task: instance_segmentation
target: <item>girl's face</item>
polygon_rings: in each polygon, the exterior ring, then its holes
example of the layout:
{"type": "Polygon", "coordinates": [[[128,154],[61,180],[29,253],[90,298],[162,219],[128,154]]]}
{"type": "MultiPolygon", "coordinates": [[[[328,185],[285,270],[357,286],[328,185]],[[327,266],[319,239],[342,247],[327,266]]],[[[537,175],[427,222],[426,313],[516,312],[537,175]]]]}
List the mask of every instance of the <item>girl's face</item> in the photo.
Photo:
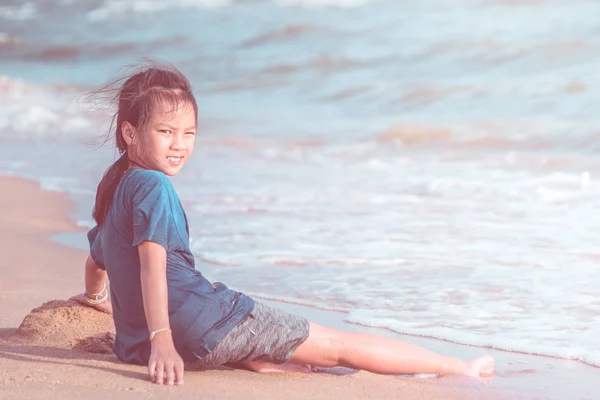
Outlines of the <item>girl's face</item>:
{"type": "Polygon", "coordinates": [[[175,109],[164,104],[156,108],[146,128],[142,131],[136,129],[128,123],[124,123],[122,129],[123,136],[128,146],[128,151],[130,155],[130,160],[148,169],[160,171],[169,176],[174,176],[180,171],[187,160],[192,154],[195,142],[196,124],[196,116],[192,107],[188,104],[182,104],[175,109]]]}

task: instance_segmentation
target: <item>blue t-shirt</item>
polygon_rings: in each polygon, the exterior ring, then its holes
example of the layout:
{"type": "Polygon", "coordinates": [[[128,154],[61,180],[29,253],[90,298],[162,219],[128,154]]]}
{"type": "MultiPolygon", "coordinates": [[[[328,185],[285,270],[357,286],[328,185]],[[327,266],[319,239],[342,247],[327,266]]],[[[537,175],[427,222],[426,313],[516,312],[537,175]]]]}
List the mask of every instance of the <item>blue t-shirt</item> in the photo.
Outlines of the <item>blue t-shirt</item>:
{"type": "Polygon", "coordinates": [[[114,194],[113,202],[101,227],[96,226],[88,232],[91,257],[99,267],[106,270],[111,284],[111,297],[116,334],[113,350],[120,360],[134,363],[147,364],[150,354],[149,333],[144,311],[141,286],[139,253],[136,246],[145,241],[158,243],[167,250],[167,274],[169,319],[176,349],[185,361],[204,357],[240,322],[252,312],[255,303],[249,296],[231,290],[221,283],[212,284],[194,267],[194,258],[189,248],[189,233],[186,216],[179,199],[170,181],[161,171],[131,169],[124,174],[114,194]]]}

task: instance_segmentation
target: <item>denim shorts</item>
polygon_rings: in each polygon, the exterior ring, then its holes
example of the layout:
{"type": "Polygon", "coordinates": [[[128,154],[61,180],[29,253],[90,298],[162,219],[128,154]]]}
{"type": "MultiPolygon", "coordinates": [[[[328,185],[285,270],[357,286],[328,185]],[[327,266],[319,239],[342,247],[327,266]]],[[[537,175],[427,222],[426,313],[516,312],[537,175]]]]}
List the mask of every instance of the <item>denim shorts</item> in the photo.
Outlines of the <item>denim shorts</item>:
{"type": "Polygon", "coordinates": [[[298,347],[309,337],[309,322],[304,318],[290,314],[279,309],[270,307],[255,301],[254,308],[251,314],[228,333],[222,341],[207,355],[193,364],[201,367],[223,365],[229,363],[235,363],[249,361],[266,361],[278,364],[286,363],[298,347]]]}

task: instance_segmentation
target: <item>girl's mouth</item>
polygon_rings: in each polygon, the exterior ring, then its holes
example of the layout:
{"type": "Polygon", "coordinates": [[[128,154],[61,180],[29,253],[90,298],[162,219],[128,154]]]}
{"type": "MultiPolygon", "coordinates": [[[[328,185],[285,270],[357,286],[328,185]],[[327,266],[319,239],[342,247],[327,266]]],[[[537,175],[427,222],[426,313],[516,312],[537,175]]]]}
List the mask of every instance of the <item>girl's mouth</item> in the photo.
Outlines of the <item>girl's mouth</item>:
{"type": "Polygon", "coordinates": [[[172,163],[178,165],[180,164],[183,158],[184,157],[167,157],[167,161],[168,160],[172,163]]]}

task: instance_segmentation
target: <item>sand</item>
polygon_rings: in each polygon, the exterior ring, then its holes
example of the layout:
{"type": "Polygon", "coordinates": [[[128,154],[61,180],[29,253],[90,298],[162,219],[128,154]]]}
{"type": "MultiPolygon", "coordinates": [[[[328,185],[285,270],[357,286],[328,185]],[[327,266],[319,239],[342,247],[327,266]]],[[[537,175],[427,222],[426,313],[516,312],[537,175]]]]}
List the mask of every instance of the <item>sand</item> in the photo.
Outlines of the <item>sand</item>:
{"type": "MultiPolygon", "coordinates": [[[[83,289],[83,266],[87,254],[83,251],[62,245],[51,239],[53,235],[73,233],[82,237],[83,231],[67,218],[73,206],[62,193],[41,191],[37,183],[11,177],[0,177],[0,299],[0,399],[35,399],[39,398],[86,399],[172,398],[233,399],[384,399],[391,398],[414,399],[477,399],[534,398],[518,396],[518,385],[499,384],[494,378],[486,380],[454,377],[419,379],[408,377],[380,376],[364,372],[336,369],[324,373],[302,374],[261,374],[227,368],[205,371],[188,368],[183,387],[158,386],[149,382],[145,367],[120,363],[110,350],[114,335],[114,327],[110,316],[65,300],[83,289]]],[[[540,388],[546,395],[537,398],[552,398],[551,391],[540,388]]],[[[328,314],[325,318],[333,321],[337,316],[328,314]]],[[[324,317],[320,313],[314,313],[315,319],[324,317]]],[[[543,377],[543,383],[550,384],[550,380],[543,377]]]]}

